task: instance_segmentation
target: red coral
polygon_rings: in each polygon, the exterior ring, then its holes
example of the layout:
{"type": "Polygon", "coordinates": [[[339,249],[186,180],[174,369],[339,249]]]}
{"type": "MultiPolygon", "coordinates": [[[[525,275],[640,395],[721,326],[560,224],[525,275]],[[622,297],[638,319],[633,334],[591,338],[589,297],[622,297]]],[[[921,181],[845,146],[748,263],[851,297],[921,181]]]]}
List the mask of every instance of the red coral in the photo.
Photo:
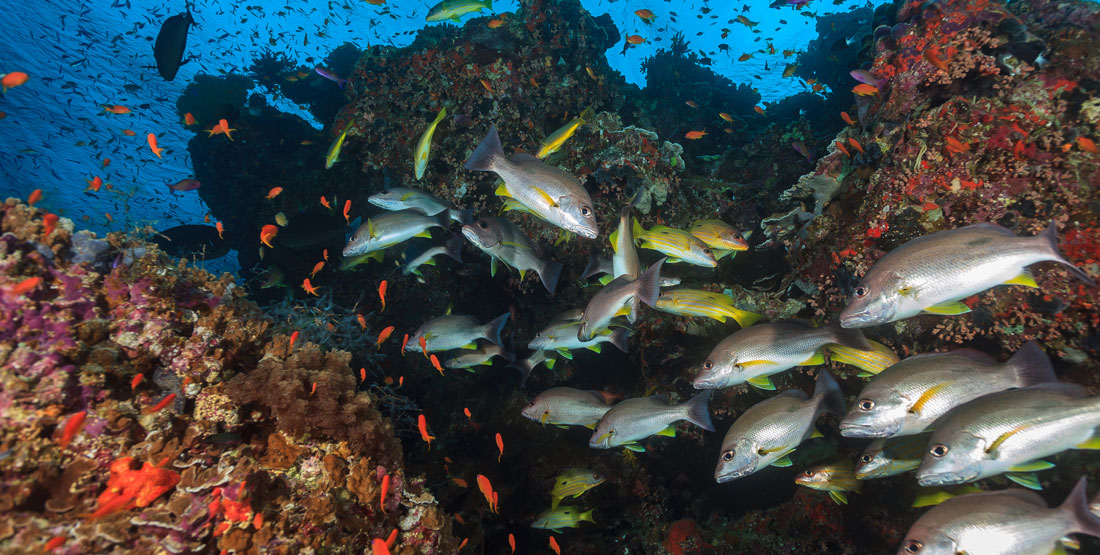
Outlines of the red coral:
{"type": "Polygon", "coordinates": [[[136,507],[146,507],[162,494],[174,488],[181,478],[177,472],[154,466],[146,461],[139,470],[133,468],[133,458],[127,456],[115,460],[110,466],[111,475],[105,491],[101,493],[97,500],[97,510],[89,516],[95,519],[118,511],[136,507]]]}

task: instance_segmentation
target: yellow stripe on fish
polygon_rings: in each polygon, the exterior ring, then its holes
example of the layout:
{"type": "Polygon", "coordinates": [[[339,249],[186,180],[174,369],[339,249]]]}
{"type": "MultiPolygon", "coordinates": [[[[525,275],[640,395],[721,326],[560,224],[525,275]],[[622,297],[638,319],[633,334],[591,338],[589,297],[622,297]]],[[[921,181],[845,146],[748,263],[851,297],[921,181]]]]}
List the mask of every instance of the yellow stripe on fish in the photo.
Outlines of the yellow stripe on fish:
{"type": "Polygon", "coordinates": [[[713,267],[718,264],[710,248],[703,241],[687,232],[659,225],[646,231],[635,219],[632,227],[636,244],[640,247],[658,251],[669,256],[668,262],[677,262],[682,261],[690,264],[708,267],[713,267]]]}
{"type": "Polygon", "coordinates": [[[702,290],[683,288],[679,288],[662,292],[657,301],[657,308],[665,312],[679,315],[708,317],[723,322],[728,318],[733,318],[742,328],[750,326],[762,317],[758,314],[736,308],[732,304],[732,299],[725,295],[702,290]]]}
{"type": "Polygon", "coordinates": [[[836,344],[830,344],[824,347],[831,353],[831,360],[855,366],[863,370],[860,376],[865,377],[879,373],[901,360],[889,347],[872,340],[867,340],[874,350],[864,351],[836,344]]]}

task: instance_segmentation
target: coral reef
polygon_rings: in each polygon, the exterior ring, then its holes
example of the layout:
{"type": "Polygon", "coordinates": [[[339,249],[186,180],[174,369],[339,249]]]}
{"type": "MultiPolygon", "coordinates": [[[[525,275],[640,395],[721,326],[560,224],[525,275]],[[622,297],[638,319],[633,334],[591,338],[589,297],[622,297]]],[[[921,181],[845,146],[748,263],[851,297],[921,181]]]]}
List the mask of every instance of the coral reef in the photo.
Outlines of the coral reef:
{"type": "Polygon", "coordinates": [[[379,401],[369,393],[359,391],[345,352],[327,351],[273,332],[272,325],[227,274],[219,278],[171,260],[152,245],[114,233],[101,240],[83,231],[74,233],[72,222],[10,200],[0,207],[0,465],[0,552],[35,552],[50,541],[70,552],[257,552],[297,553],[306,550],[366,550],[374,538],[389,539],[394,553],[453,553],[457,545],[450,521],[418,477],[406,475],[391,423],[372,407],[379,401]]]}

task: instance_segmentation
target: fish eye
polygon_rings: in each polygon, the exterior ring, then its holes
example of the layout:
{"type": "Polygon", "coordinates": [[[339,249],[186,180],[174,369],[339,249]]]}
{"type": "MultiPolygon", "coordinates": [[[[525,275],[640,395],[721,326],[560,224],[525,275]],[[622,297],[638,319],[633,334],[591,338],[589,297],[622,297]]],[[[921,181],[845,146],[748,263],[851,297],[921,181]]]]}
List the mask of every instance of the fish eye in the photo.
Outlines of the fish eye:
{"type": "Polygon", "coordinates": [[[858,298],[866,296],[869,290],[864,286],[858,286],[854,291],[854,296],[858,298]]]}
{"type": "Polygon", "coordinates": [[[722,460],[725,462],[730,462],[733,460],[734,456],[734,451],[732,450],[726,450],[722,455],[722,460]]]}
{"type": "Polygon", "coordinates": [[[581,207],[581,214],[586,217],[590,215],[591,215],[592,211],[587,207],[581,207]]]}
{"type": "Polygon", "coordinates": [[[477,225],[483,229],[487,229],[488,227],[487,223],[483,220],[479,220],[477,225]]]}
{"type": "Polygon", "coordinates": [[[941,458],[947,454],[949,450],[948,446],[944,444],[935,444],[930,447],[929,452],[933,457],[941,458]]]}
{"type": "Polygon", "coordinates": [[[922,542],[915,540],[911,540],[905,544],[903,549],[907,553],[915,554],[920,552],[922,550],[923,546],[922,542]]]}
{"type": "Polygon", "coordinates": [[[812,478],[815,474],[814,470],[810,469],[808,469],[803,472],[804,477],[812,478]]]}
{"type": "Polygon", "coordinates": [[[705,370],[709,370],[713,368],[713,363],[709,360],[708,360],[703,363],[703,369],[705,370]]]}
{"type": "Polygon", "coordinates": [[[703,251],[704,254],[711,255],[712,253],[711,249],[707,248],[704,248],[703,251]]]}
{"type": "Polygon", "coordinates": [[[864,399],[859,402],[858,406],[860,410],[865,411],[869,411],[873,409],[875,405],[874,401],[869,399],[864,399]]]}
{"type": "Polygon", "coordinates": [[[872,460],[872,456],[868,454],[865,454],[860,457],[861,462],[866,463],[870,463],[872,460]]]}

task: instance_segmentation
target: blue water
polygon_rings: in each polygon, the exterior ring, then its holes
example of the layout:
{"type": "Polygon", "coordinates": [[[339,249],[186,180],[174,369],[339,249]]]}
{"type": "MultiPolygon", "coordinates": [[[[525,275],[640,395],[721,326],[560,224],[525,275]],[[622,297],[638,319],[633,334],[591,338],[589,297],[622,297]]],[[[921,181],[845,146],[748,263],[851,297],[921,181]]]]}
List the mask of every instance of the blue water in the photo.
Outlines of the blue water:
{"type": "MultiPolygon", "coordinates": [[[[100,233],[150,225],[159,230],[186,223],[202,223],[207,210],[196,193],[170,193],[165,185],[193,176],[186,145],[192,134],[176,117],[175,101],[196,74],[241,73],[263,49],[270,48],[301,64],[311,57],[318,61],[342,43],[408,45],[423,26],[448,23],[425,23],[426,3],[389,1],[387,6],[373,6],[361,0],[341,2],[236,2],[199,2],[192,8],[197,24],[189,35],[188,54],[196,59],[182,67],[173,82],[165,82],[152,67],[152,44],[163,20],[184,10],[183,1],[111,0],[95,2],[37,1],[0,3],[0,17],[12,32],[0,45],[0,73],[23,71],[32,76],[26,85],[10,91],[0,101],[0,110],[8,114],[0,123],[0,197],[25,197],[37,187],[46,193],[40,206],[78,221],[78,225],[100,233]],[[146,134],[157,133],[165,158],[157,159],[146,145],[146,134]],[[95,193],[82,191],[96,175],[114,187],[95,193]],[[133,109],[128,115],[105,114],[102,104],[122,105],[133,109]],[[129,128],[136,136],[122,134],[129,128]]],[[[683,32],[694,50],[706,52],[714,61],[713,70],[735,81],[757,87],[765,102],[776,101],[805,89],[798,78],[781,78],[782,66],[794,59],[758,53],[750,60],[737,62],[739,55],[764,49],[769,39],[778,51],[803,49],[816,35],[814,20],[791,8],[775,9],[756,1],[749,10],[723,2],[585,1],[581,2],[593,15],[610,14],[623,36],[642,35],[648,42],[622,53],[622,41],[607,51],[608,62],[630,82],[644,86],[641,61],[667,44],[676,31],[683,32]],[[648,7],[658,18],[648,26],[632,12],[648,7]],[[741,14],[760,24],[753,29],[730,20],[741,14]],[[718,50],[721,43],[729,45],[728,54],[718,50]]],[[[858,2],[833,3],[815,2],[803,11],[822,14],[864,6],[858,2]]],[[[311,116],[285,100],[268,98],[273,105],[311,120],[311,116]]],[[[516,10],[517,1],[496,1],[493,10],[499,13],[516,10]]],[[[218,260],[210,269],[233,269],[235,255],[218,260]]]]}

